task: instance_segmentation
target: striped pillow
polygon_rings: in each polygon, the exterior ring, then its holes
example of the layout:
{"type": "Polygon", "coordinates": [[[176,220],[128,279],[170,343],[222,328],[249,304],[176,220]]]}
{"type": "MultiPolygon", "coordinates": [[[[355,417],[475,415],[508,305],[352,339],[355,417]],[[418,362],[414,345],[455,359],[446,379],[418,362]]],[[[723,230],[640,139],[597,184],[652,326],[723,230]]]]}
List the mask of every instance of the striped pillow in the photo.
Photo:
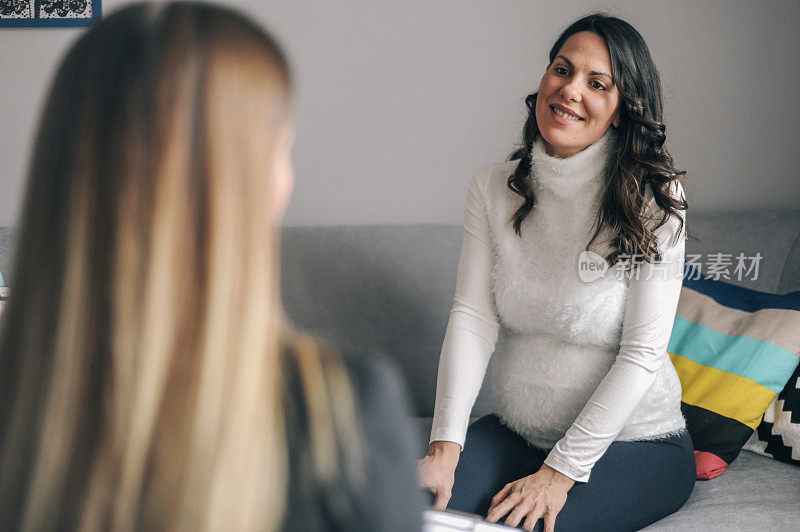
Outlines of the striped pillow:
{"type": "Polygon", "coordinates": [[[668,350],[682,385],[682,410],[694,443],[698,479],[708,479],[720,475],[734,459],[758,426],[766,409],[784,387],[800,361],[800,291],[778,296],[746,289],[712,279],[695,279],[694,269],[687,267],[668,350]]]}

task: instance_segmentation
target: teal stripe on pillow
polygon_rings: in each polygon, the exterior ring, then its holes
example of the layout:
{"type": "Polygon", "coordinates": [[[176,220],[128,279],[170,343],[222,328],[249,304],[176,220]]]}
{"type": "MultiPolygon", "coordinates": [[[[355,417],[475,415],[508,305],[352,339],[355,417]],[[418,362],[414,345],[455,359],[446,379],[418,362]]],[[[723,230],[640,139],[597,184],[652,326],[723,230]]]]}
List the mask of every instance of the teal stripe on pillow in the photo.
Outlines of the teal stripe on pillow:
{"type": "Polygon", "coordinates": [[[676,316],[668,347],[668,352],[682,356],[700,364],[750,379],[773,391],[777,394],[786,386],[786,376],[792,373],[798,364],[798,356],[790,351],[771,343],[740,336],[728,336],[702,325],[691,322],[683,318],[676,316]]]}

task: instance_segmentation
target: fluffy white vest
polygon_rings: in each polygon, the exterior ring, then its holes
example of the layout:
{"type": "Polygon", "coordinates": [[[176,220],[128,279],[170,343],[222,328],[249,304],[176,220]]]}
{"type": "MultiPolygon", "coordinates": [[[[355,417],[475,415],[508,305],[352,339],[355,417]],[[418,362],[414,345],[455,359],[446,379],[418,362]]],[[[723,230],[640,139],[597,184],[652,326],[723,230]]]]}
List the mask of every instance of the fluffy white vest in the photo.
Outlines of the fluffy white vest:
{"type": "MultiPolygon", "coordinates": [[[[493,359],[492,385],[497,413],[505,423],[537,447],[549,450],[563,436],[612,365],[618,352],[627,291],[627,280],[612,275],[587,283],[578,278],[578,261],[580,253],[587,249],[598,210],[605,165],[613,145],[614,130],[610,127],[602,138],[575,155],[562,159],[547,155],[539,138],[531,154],[533,184],[536,197],[535,207],[521,225],[522,238],[516,235],[509,220],[521,203],[521,198],[507,188],[507,178],[514,170],[516,162],[497,165],[488,183],[484,199],[495,251],[493,289],[497,310],[503,325],[493,359]]],[[[685,426],[680,410],[680,384],[672,364],[665,365],[617,440],[643,439],[679,430],[685,426]]]]}

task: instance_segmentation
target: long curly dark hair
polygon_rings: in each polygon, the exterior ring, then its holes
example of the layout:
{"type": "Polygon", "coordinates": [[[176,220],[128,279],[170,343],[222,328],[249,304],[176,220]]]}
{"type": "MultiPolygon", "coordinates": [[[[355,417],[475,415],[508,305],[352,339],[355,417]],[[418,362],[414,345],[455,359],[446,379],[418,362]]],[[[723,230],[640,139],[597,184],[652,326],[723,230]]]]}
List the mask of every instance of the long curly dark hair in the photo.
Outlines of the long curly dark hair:
{"type": "MultiPolygon", "coordinates": [[[[662,260],[654,233],[672,214],[680,220],[678,235],[683,230],[684,220],[679,211],[688,208],[685,198],[677,198],[669,193],[671,182],[679,181],[686,172],[675,170],[671,156],[665,147],[666,127],[662,122],[663,105],[660,77],[644,40],[638,31],[625,21],[602,13],[592,13],[576,21],[566,28],[550,50],[549,59],[551,65],[567,38],[585,30],[604,38],[610,52],[612,76],[620,95],[620,121],[614,148],[609,156],[601,202],[595,223],[596,229],[589,243],[594,242],[605,227],[609,228],[612,235],[609,254],[605,257],[613,266],[621,255],[636,257],[649,262],[662,260]],[[645,193],[647,183],[651,186],[655,202],[663,211],[663,217],[654,228],[647,227],[645,213],[645,193]]],[[[521,224],[535,206],[535,197],[529,177],[531,170],[531,150],[540,134],[535,113],[537,92],[526,97],[525,102],[529,112],[523,131],[523,146],[510,155],[509,160],[520,159],[515,171],[508,179],[508,188],[523,198],[523,203],[510,219],[517,234],[521,236],[521,224]]]]}

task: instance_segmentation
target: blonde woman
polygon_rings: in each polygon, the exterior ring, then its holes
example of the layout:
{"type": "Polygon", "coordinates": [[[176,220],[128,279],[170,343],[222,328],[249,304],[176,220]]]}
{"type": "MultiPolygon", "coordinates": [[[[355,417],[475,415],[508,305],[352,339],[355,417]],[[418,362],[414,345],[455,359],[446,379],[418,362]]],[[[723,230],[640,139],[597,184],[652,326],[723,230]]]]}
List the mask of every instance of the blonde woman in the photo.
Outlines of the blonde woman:
{"type": "Polygon", "coordinates": [[[135,4],[114,13],[81,37],[62,62],[48,97],[34,150],[13,278],[14,296],[3,314],[0,360],[0,529],[190,529],[194,530],[419,529],[420,516],[411,455],[395,455],[381,468],[371,464],[386,451],[377,447],[376,418],[390,420],[381,439],[396,442],[407,436],[400,406],[407,403],[390,370],[366,358],[345,357],[289,329],[283,317],[279,296],[277,228],[292,186],[291,78],[285,57],[273,39],[241,15],[219,6],[189,2],[169,4],[135,4]],[[374,389],[359,385],[368,378],[375,378],[374,389]]]}

